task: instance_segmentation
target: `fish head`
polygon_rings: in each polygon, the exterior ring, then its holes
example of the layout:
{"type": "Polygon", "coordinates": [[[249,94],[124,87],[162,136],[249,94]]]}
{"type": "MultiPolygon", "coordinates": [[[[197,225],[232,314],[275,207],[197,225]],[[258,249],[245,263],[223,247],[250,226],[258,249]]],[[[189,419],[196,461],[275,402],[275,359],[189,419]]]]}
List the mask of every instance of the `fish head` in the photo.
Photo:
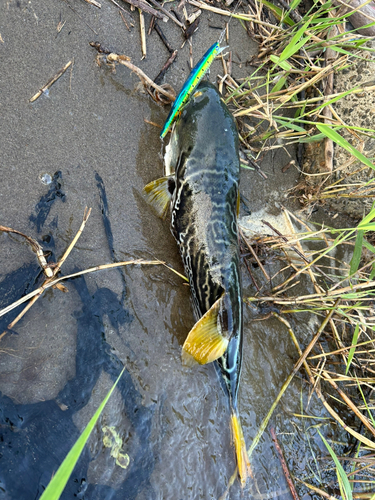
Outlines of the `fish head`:
{"type": "Polygon", "coordinates": [[[221,95],[216,87],[208,81],[203,81],[197,87],[182,110],[172,132],[170,141],[166,148],[166,153],[164,159],[166,176],[176,171],[176,167],[182,157],[186,160],[192,155],[199,154],[208,155],[210,149],[215,149],[221,144],[232,145],[235,149],[235,155],[238,156],[238,133],[235,121],[232,115],[223,101],[221,95]]]}

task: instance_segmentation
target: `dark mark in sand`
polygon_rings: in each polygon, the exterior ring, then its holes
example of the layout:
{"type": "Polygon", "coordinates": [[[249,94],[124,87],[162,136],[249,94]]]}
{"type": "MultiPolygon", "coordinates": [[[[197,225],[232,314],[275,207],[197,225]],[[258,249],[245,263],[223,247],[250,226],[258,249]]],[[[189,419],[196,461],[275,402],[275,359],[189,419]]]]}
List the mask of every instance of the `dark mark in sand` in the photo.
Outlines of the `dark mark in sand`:
{"type": "Polygon", "coordinates": [[[60,198],[64,203],[66,199],[65,194],[62,190],[62,175],[60,171],[59,171],[54,174],[48,191],[46,195],[42,196],[39,202],[35,207],[35,214],[36,215],[32,214],[29,219],[34,226],[36,226],[38,234],[40,232],[48,216],[52,206],[56,199],[60,198]]]}

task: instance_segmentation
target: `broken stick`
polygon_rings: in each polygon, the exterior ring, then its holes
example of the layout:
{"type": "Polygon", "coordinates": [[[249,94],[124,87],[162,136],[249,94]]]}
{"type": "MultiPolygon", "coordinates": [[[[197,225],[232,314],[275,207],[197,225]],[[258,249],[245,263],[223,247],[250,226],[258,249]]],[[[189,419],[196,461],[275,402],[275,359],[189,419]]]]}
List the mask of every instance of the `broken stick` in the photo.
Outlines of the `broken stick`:
{"type": "Polygon", "coordinates": [[[34,96],[30,98],[29,102],[31,103],[35,101],[37,99],[55,83],[65,72],[71,64],[72,64],[73,60],[71,60],[61,69],[56,74],[53,78],[48,81],[46,85],[39,90],[34,96]]]}

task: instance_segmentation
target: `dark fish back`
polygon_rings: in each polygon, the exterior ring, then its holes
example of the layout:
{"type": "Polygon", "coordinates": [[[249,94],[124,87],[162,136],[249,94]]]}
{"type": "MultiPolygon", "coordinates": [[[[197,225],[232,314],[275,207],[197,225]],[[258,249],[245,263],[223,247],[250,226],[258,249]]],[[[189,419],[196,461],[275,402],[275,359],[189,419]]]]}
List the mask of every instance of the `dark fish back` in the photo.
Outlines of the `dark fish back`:
{"type": "Polygon", "coordinates": [[[171,228],[178,244],[191,287],[195,313],[198,319],[204,314],[224,291],[233,288],[239,290],[237,219],[236,209],[238,193],[239,169],[237,129],[232,116],[218,94],[217,90],[205,82],[197,88],[203,94],[192,99],[183,112],[177,126],[177,133],[180,155],[176,166],[175,189],[172,204],[171,228]]]}

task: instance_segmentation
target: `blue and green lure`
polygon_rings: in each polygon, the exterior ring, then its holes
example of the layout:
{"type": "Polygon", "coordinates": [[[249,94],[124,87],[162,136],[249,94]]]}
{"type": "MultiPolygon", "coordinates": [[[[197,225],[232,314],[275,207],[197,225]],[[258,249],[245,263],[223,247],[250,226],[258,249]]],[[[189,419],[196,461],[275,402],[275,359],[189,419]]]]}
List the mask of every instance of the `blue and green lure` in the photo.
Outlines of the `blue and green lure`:
{"type": "Polygon", "coordinates": [[[196,88],[211,65],[214,60],[226,47],[221,48],[219,42],[215,42],[207,51],[192,70],[189,76],[175,100],[162,130],[160,134],[160,138],[163,139],[166,135],[170,127],[173,123],[181,109],[187,102],[190,96],[196,88]]]}

